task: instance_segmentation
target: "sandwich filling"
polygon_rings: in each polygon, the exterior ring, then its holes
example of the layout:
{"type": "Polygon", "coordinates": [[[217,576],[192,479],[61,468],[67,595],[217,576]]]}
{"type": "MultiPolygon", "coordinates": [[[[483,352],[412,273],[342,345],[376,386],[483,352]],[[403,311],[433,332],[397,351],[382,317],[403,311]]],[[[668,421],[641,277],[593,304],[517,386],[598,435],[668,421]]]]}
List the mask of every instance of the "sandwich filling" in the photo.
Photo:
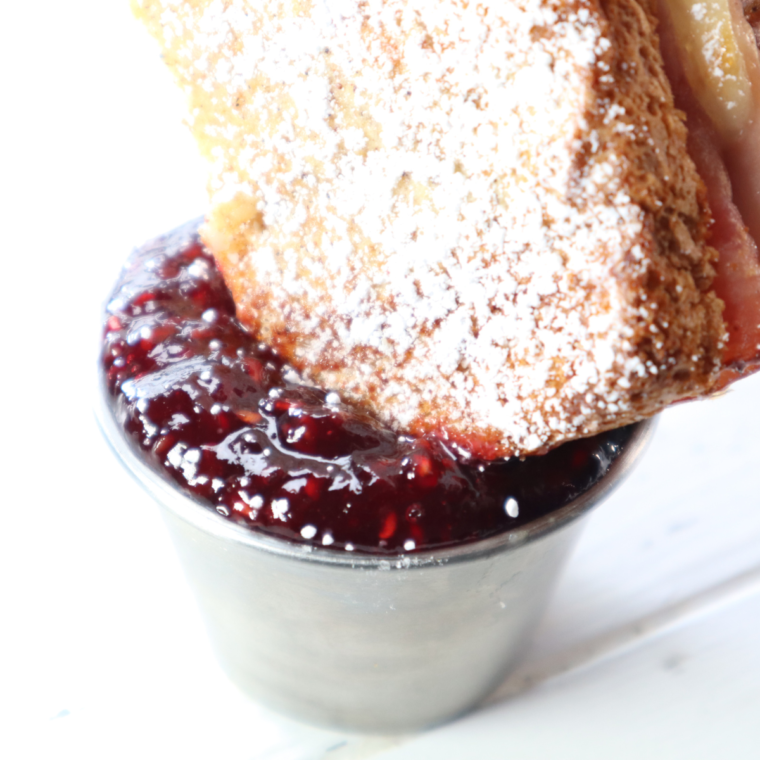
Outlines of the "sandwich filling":
{"type": "Polygon", "coordinates": [[[760,239],[760,56],[758,49],[760,22],[760,5],[746,4],[744,8],[735,0],[668,0],[661,4],[660,38],[665,67],[673,90],[676,105],[685,112],[688,131],[688,150],[707,189],[708,202],[714,219],[710,242],[719,251],[714,289],[725,304],[724,316],[729,336],[723,355],[724,368],[718,385],[724,385],[743,373],[756,368],[760,354],[760,261],[757,244],[760,239]]]}

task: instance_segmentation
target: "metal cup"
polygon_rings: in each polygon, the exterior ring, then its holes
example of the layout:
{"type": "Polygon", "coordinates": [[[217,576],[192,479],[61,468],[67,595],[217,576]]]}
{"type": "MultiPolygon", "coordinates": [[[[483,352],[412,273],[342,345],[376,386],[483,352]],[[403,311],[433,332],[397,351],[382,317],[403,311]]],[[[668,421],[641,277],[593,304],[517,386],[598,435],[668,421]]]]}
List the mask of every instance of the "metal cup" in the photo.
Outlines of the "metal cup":
{"type": "Polygon", "coordinates": [[[601,481],[568,505],[514,531],[452,548],[391,558],[364,556],[298,544],[242,528],[204,507],[142,461],[125,438],[102,398],[99,421],[107,440],[126,468],[159,504],[190,584],[194,591],[218,658],[231,680],[246,693],[291,716],[335,728],[375,732],[406,732],[439,723],[473,708],[502,682],[530,641],[554,584],[589,512],[617,486],[639,458],[653,430],[652,421],[638,423],[627,446],[601,481]]]}

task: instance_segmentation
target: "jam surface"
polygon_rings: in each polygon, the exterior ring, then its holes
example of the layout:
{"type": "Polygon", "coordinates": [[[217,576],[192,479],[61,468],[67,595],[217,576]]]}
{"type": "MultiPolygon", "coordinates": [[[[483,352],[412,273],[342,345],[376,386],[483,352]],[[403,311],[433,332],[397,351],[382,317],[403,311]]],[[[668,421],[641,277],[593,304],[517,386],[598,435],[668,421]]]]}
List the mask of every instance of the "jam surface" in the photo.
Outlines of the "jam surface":
{"type": "Polygon", "coordinates": [[[222,516],[255,530],[337,550],[394,555],[473,541],[516,528],[568,503],[604,476],[630,436],[630,427],[564,445],[541,457],[480,462],[434,438],[401,436],[341,399],[337,393],[308,386],[272,351],[260,343],[237,322],[233,301],[211,257],[198,239],[196,221],[135,251],[126,264],[107,309],[102,362],[113,411],[128,437],[148,461],[222,516]]]}

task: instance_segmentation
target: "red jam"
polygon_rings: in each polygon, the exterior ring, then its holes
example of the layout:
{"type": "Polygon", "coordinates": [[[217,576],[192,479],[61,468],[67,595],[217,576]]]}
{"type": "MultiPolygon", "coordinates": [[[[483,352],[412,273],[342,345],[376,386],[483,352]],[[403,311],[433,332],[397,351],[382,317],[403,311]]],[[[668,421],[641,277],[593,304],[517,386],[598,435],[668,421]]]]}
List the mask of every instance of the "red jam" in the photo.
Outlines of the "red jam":
{"type": "Polygon", "coordinates": [[[401,436],[326,390],[307,386],[273,351],[261,344],[237,322],[233,301],[211,257],[198,238],[195,221],[131,254],[107,310],[102,363],[114,414],[133,443],[149,461],[196,498],[230,520],[258,531],[333,549],[378,554],[399,554],[477,540],[518,527],[566,504],[600,480],[631,435],[628,427],[561,446],[545,456],[485,462],[466,459],[438,439],[401,436]]]}

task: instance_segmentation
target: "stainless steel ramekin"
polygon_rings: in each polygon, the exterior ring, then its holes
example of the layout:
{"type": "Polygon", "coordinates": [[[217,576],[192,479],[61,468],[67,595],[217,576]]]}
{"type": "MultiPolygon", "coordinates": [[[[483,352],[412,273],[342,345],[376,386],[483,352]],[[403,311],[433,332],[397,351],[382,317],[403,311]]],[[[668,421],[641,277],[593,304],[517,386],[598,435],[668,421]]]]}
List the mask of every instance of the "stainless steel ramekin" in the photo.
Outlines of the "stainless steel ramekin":
{"type": "Polygon", "coordinates": [[[337,728],[374,732],[404,732],[440,723],[472,708],[499,685],[529,643],[560,570],[582,527],[584,517],[619,484],[641,455],[654,429],[651,420],[637,425],[629,444],[599,483],[572,503],[519,529],[484,540],[438,551],[384,558],[306,546],[243,529],[201,505],[139,459],[115,421],[101,391],[99,422],[108,442],[127,469],[160,505],[187,577],[195,593],[219,661],[227,674],[244,692],[293,717],[337,728]]]}

